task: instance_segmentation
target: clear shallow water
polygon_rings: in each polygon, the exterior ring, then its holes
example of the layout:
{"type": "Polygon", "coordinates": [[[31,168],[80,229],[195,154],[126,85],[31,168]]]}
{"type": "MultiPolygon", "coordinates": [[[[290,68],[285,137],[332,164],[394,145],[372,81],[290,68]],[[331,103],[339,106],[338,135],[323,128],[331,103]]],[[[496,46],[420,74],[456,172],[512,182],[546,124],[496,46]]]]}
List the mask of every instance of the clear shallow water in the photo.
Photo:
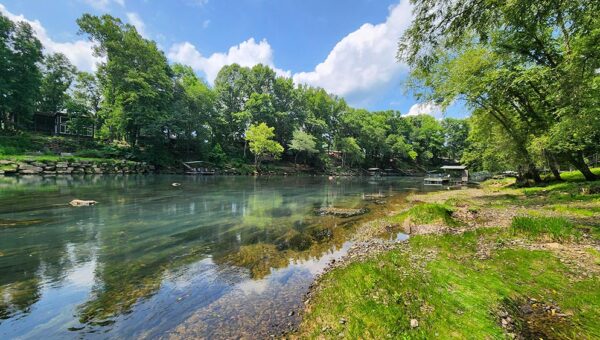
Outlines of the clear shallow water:
{"type": "Polygon", "coordinates": [[[421,180],[414,178],[352,178],[330,181],[324,177],[190,177],[161,175],[156,176],[42,177],[0,178],[0,338],[63,338],[152,337],[175,338],[198,337],[268,336],[295,324],[298,316],[289,312],[302,305],[302,297],[315,276],[334,258],[342,256],[348,248],[354,224],[364,217],[342,218],[315,215],[315,209],[328,206],[369,208],[372,216],[382,207],[363,199],[363,195],[379,193],[393,195],[412,190],[421,190],[421,180]],[[73,208],[66,204],[74,198],[97,200],[98,206],[73,208]],[[181,183],[180,187],[172,187],[173,182],[181,183]]]}

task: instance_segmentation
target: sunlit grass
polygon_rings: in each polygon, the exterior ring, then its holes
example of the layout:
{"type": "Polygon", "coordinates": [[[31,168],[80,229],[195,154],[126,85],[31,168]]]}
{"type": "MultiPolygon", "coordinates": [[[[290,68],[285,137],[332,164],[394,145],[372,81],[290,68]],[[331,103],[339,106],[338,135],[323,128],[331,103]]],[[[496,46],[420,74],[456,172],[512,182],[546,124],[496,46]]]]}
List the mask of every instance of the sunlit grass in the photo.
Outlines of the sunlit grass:
{"type": "Polygon", "coordinates": [[[548,335],[560,338],[586,337],[593,338],[600,334],[600,325],[596,321],[600,316],[600,287],[596,278],[573,283],[570,270],[557,259],[551,252],[520,249],[505,249],[494,252],[491,258],[485,261],[478,260],[476,256],[478,240],[483,239],[494,242],[513,237],[509,233],[496,231],[470,232],[463,235],[419,236],[411,238],[409,251],[392,251],[365,262],[352,264],[346,268],[333,271],[325,276],[321,290],[303,324],[301,335],[311,338],[340,336],[348,338],[434,338],[442,336],[446,338],[504,338],[504,333],[495,314],[505,298],[533,297],[541,301],[554,301],[564,308],[574,312],[572,326],[547,329],[548,335]],[[410,319],[417,319],[420,325],[414,329],[410,327],[410,319]]]}
{"type": "Polygon", "coordinates": [[[534,217],[520,216],[513,219],[511,226],[514,232],[524,233],[534,237],[547,236],[556,241],[563,241],[575,237],[581,237],[580,232],[574,228],[574,225],[566,219],[561,217],[534,217]]]}
{"type": "Polygon", "coordinates": [[[423,203],[414,206],[408,210],[391,217],[390,218],[391,221],[401,223],[410,218],[411,223],[420,224],[441,223],[448,226],[455,226],[459,224],[456,220],[452,218],[453,208],[448,205],[431,203],[423,203]]]}

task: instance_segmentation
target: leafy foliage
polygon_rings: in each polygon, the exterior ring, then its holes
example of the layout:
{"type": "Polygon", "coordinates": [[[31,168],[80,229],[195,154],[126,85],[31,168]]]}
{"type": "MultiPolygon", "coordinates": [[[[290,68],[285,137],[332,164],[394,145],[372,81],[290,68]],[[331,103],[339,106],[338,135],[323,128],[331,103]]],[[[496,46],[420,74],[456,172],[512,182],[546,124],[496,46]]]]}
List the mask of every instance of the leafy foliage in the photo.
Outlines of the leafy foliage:
{"type": "Polygon", "coordinates": [[[581,0],[571,1],[557,1],[545,0],[533,2],[523,0],[504,2],[490,0],[471,1],[415,0],[415,16],[411,26],[404,34],[399,44],[398,57],[412,65],[412,78],[408,85],[423,99],[436,102],[445,107],[457,100],[464,100],[473,110],[472,133],[469,139],[473,147],[462,159],[492,171],[488,165],[501,161],[500,166],[519,170],[522,179],[528,178],[540,183],[539,168],[548,166],[556,179],[560,179],[559,165],[567,163],[575,167],[589,180],[598,178],[589,169],[585,157],[598,153],[600,142],[599,84],[600,80],[600,50],[598,40],[600,34],[599,3],[581,0]]]}
{"type": "Polygon", "coordinates": [[[262,159],[267,156],[270,156],[274,158],[278,158],[284,150],[282,146],[277,142],[272,139],[275,137],[274,128],[269,126],[264,123],[261,123],[257,125],[251,125],[246,132],[246,139],[249,143],[250,149],[255,156],[255,166],[258,168],[262,159]]]}

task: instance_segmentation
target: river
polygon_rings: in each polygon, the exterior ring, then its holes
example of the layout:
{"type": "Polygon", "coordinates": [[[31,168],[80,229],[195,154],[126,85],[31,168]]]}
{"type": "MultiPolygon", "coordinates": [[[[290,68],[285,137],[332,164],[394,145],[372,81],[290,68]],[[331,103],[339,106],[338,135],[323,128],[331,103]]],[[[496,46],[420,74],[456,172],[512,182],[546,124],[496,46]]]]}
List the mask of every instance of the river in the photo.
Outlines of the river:
{"type": "Polygon", "coordinates": [[[349,247],[352,231],[359,222],[385,210],[380,202],[364,199],[365,194],[381,194],[397,198],[409,191],[422,190],[422,179],[401,177],[329,179],[325,177],[202,177],[167,175],[129,175],[131,176],[0,177],[0,338],[111,338],[266,337],[291,327],[299,321],[297,310],[302,307],[302,299],[313,279],[332,259],[341,257],[349,247]],[[328,206],[370,209],[366,216],[347,218],[316,215],[315,209],[328,206]],[[97,200],[98,205],[90,207],[71,207],[67,203],[74,198],[97,200]]]}

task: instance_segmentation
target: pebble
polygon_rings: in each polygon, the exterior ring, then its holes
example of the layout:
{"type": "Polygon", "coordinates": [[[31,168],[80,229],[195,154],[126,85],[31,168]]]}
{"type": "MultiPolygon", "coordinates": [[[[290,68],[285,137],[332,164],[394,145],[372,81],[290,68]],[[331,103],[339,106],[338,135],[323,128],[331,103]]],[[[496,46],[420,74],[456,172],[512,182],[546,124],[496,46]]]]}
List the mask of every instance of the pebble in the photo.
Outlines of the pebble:
{"type": "Polygon", "coordinates": [[[411,319],[410,322],[410,327],[413,328],[417,328],[419,325],[419,323],[417,319],[411,319]]]}

